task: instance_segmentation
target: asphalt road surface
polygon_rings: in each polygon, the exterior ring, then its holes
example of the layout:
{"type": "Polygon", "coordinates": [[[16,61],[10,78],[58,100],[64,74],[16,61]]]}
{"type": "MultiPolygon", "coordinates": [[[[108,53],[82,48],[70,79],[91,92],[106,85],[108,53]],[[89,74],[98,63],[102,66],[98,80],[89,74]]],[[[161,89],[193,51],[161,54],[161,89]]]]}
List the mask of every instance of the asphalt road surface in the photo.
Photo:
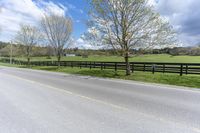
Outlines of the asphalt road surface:
{"type": "Polygon", "coordinates": [[[118,80],[105,79],[82,76],[76,76],[58,73],[53,73],[41,71],[3,67],[0,67],[0,133],[200,133],[200,91],[197,89],[191,89],[153,84],[146,84],[137,82],[118,80]]]}

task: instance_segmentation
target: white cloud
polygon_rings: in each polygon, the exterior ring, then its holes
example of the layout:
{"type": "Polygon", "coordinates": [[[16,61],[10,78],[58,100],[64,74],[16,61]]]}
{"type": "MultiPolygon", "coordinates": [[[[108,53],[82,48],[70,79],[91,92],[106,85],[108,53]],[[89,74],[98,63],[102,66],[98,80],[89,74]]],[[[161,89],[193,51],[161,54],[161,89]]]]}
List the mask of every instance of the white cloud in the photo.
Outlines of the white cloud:
{"type": "Polygon", "coordinates": [[[156,5],[156,2],[158,1],[154,0],[149,0],[147,4],[152,6],[156,5]]]}
{"type": "Polygon", "coordinates": [[[167,18],[168,18],[169,22],[173,25],[180,35],[180,40],[186,45],[193,45],[200,42],[200,37],[199,39],[200,33],[200,10],[199,6],[200,4],[200,0],[152,0],[155,2],[153,2],[155,6],[157,11],[163,16],[167,18]]]}
{"type": "Polygon", "coordinates": [[[83,14],[84,12],[84,11],[80,9],[80,13],[83,14]]]}
{"type": "Polygon", "coordinates": [[[63,15],[65,15],[65,12],[68,11],[68,8],[63,5],[59,3],[60,4],[56,4],[50,1],[51,2],[46,2],[42,1],[44,2],[36,3],[42,12],[47,13],[49,12],[52,13],[63,15]]]}
{"type": "Polygon", "coordinates": [[[79,20],[74,21],[77,23],[78,23],[82,22],[79,20]]]}
{"type": "Polygon", "coordinates": [[[67,7],[72,10],[77,9],[77,7],[72,4],[69,3],[65,1],[66,2],[64,2],[67,7]]]}
{"type": "Polygon", "coordinates": [[[81,49],[95,49],[95,47],[85,41],[81,38],[80,38],[78,39],[77,39],[74,47],[79,47],[81,49]]]}
{"type": "Polygon", "coordinates": [[[41,18],[43,14],[43,13],[52,12],[59,14],[65,14],[65,13],[67,10],[67,8],[61,4],[56,4],[50,1],[51,2],[47,2],[40,0],[36,0],[38,1],[33,2],[33,0],[1,0],[0,3],[0,19],[1,17],[0,25],[1,29],[2,27],[2,32],[0,38],[1,41],[9,41],[14,38],[14,37],[16,33],[19,29],[19,25],[23,23],[27,24],[31,24],[35,25],[41,18]]]}
{"type": "Polygon", "coordinates": [[[70,2],[65,1],[65,2],[62,3],[67,7],[68,7],[68,9],[72,11],[77,13],[84,14],[84,11],[83,10],[78,8],[74,5],[69,3],[70,2]]]}

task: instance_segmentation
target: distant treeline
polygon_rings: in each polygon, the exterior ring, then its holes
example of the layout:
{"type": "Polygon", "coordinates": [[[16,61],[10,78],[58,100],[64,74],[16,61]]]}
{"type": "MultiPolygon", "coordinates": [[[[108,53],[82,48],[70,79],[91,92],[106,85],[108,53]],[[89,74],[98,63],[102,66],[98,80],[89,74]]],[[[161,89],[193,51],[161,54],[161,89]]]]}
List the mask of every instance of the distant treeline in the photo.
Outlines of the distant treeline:
{"type": "Polygon", "coordinates": [[[184,55],[196,56],[200,56],[200,46],[198,47],[176,47],[172,48],[156,49],[145,49],[133,50],[134,52],[134,54],[169,54],[173,56],[184,55]]]}
{"type": "MultiPolygon", "coordinates": [[[[131,50],[130,53],[131,55],[150,54],[169,54],[173,56],[181,55],[200,56],[200,46],[196,46],[198,47],[176,47],[172,48],[156,49],[143,49],[131,50]]],[[[68,54],[66,55],[72,54],[78,56],[83,56],[85,57],[93,55],[105,55],[107,56],[120,55],[111,49],[102,49],[98,50],[86,49],[72,48],[70,49],[65,49],[65,51],[63,54],[63,55],[68,54]]],[[[34,46],[32,52],[32,56],[54,56],[55,54],[53,48],[49,47],[50,46],[45,47],[39,46],[34,46]]],[[[19,45],[13,44],[12,47],[13,56],[14,56],[18,57],[23,56],[26,54],[26,50],[24,45],[19,45]]],[[[0,42],[0,56],[2,56],[6,57],[10,56],[11,51],[11,47],[10,43],[0,42]]]]}

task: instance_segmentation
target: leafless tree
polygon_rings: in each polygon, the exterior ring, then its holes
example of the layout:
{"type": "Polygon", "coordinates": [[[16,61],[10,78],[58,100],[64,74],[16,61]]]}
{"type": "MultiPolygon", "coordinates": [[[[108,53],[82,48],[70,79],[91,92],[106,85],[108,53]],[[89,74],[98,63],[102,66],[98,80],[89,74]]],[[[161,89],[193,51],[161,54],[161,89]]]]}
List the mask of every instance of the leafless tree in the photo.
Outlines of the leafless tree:
{"type": "Polygon", "coordinates": [[[65,48],[69,47],[71,39],[72,29],[73,31],[73,26],[72,21],[70,17],[53,14],[49,15],[45,15],[43,19],[41,21],[41,26],[47,39],[49,44],[54,48],[58,61],[58,68],[60,65],[61,58],[62,56],[64,51],[64,47],[65,48]]]}
{"type": "MultiPolygon", "coordinates": [[[[97,43],[100,44],[105,44],[109,47],[111,47],[115,50],[119,52],[124,57],[126,64],[126,75],[130,75],[130,67],[129,58],[130,54],[129,53],[131,49],[138,48],[161,47],[165,47],[176,43],[175,33],[170,25],[162,19],[160,18],[159,14],[155,13],[152,7],[147,4],[148,0],[88,0],[91,7],[91,13],[90,11],[91,21],[89,27],[93,32],[90,33],[91,36],[89,38],[93,40],[92,43],[95,42],[93,38],[97,38],[98,42],[102,39],[103,43],[97,43]]],[[[85,36],[88,37],[88,34],[85,36]]]]}
{"type": "Polygon", "coordinates": [[[21,24],[20,29],[17,34],[15,38],[15,42],[18,44],[24,45],[25,47],[25,54],[27,58],[28,64],[29,66],[30,64],[30,59],[32,54],[32,50],[34,46],[38,44],[41,39],[42,35],[41,36],[40,32],[37,27],[29,25],[22,25],[21,24]]]}

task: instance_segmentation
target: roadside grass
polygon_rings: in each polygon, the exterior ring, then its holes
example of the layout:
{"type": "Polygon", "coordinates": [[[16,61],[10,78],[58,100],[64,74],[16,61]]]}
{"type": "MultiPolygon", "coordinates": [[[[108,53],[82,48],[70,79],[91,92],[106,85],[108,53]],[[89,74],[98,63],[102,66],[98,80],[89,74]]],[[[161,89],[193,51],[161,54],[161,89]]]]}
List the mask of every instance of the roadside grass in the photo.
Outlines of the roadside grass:
{"type": "MultiPolygon", "coordinates": [[[[200,63],[200,56],[173,56],[165,54],[152,54],[148,55],[136,55],[132,57],[130,57],[129,61],[142,62],[162,62],[183,63],[200,63]]],[[[65,61],[120,61],[118,62],[122,61],[122,62],[124,61],[123,57],[117,56],[90,56],[87,58],[83,58],[79,56],[74,56],[76,57],[63,57],[62,60],[65,61]]],[[[51,59],[49,59],[46,57],[32,57],[31,61],[55,61],[57,60],[56,57],[51,57],[51,59]]],[[[25,60],[26,62],[26,58],[22,57],[17,57],[14,59],[25,60]]]]}
{"type": "Polygon", "coordinates": [[[21,66],[13,64],[5,63],[1,63],[0,61],[0,66],[15,67],[19,67],[22,68],[27,66],[21,66]]]}
{"type": "Polygon", "coordinates": [[[200,76],[198,75],[186,75],[180,76],[177,74],[170,74],[164,73],[166,74],[161,73],[157,73],[153,74],[149,72],[135,72],[131,75],[130,76],[126,76],[124,71],[120,71],[116,72],[112,70],[105,70],[93,69],[85,68],[79,69],[81,68],[60,67],[61,68],[55,67],[41,67],[35,66],[37,67],[32,67],[32,69],[43,70],[45,70],[55,72],[60,72],[72,74],[85,75],[97,77],[110,78],[122,79],[126,80],[130,80],[146,82],[154,83],[165,84],[181,86],[189,87],[200,88],[200,76]]]}

